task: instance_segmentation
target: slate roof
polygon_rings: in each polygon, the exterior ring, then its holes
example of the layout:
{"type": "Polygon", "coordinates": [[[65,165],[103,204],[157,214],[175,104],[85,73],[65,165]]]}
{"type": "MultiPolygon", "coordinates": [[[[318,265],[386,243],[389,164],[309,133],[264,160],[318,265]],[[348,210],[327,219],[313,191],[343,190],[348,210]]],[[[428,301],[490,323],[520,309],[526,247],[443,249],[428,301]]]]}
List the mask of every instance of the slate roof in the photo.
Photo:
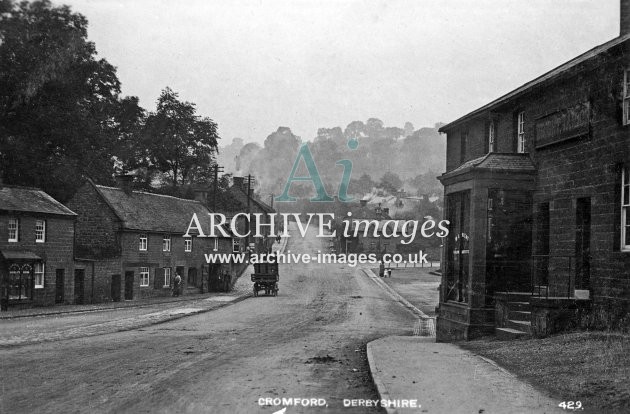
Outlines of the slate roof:
{"type": "Polygon", "coordinates": [[[45,192],[39,189],[26,187],[10,186],[0,186],[0,211],[19,212],[24,212],[68,216],[76,216],[76,214],[65,206],[57,201],[45,192]]]}
{"type": "MultiPolygon", "coordinates": [[[[237,200],[240,205],[240,210],[245,211],[247,204],[247,199],[246,190],[241,189],[236,186],[233,186],[229,188],[228,192],[233,198],[237,200]]],[[[274,209],[265,203],[251,196],[250,201],[250,207],[256,206],[265,213],[273,213],[276,211],[274,209]]]]}
{"type": "Polygon", "coordinates": [[[630,40],[630,33],[613,39],[586,52],[542,75],[499,98],[441,127],[438,132],[445,132],[460,123],[477,115],[500,105],[526,92],[532,88],[563,74],[565,72],[601,54],[618,45],[630,40]]]}
{"type": "Polygon", "coordinates": [[[528,154],[516,153],[489,153],[483,156],[466,162],[455,169],[445,173],[442,177],[446,177],[456,175],[474,169],[478,169],[509,172],[533,172],[537,171],[528,154]]]}
{"type": "Polygon", "coordinates": [[[202,226],[208,223],[209,211],[201,202],[169,196],[138,191],[133,191],[129,194],[119,188],[95,185],[98,191],[120,220],[124,229],[179,234],[184,234],[188,228],[193,214],[196,213],[202,226]]]}

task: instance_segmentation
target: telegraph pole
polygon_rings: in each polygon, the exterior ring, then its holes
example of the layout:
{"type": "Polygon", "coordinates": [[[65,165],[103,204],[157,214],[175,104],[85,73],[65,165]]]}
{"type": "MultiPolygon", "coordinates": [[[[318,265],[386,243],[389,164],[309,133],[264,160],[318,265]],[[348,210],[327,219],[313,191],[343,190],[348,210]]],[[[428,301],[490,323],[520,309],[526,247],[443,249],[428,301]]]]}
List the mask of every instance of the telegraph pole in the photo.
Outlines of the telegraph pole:
{"type": "Polygon", "coordinates": [[[214,174],[213,203],[213,207],[212,205],[213,212],[216,212],[217,203],[218,187],[218,173],[224,171],[224,167],[220,166],[216,163],[214,166],[214,174]]]}
{"type": "MultiPolygon", "coordinates": [[[[247,213],[249,217],[251,213],[250,202],[250,195],[252,183],[255,181],[255,178],[250,175],[252,174],[248,174],[247,183],[247,213]]],[[[249,246],[250,235],[249,234],[251,230],[251,218],[250,216],[250,220],[247,221],[247,244],[248,248],[249,246]]]]}

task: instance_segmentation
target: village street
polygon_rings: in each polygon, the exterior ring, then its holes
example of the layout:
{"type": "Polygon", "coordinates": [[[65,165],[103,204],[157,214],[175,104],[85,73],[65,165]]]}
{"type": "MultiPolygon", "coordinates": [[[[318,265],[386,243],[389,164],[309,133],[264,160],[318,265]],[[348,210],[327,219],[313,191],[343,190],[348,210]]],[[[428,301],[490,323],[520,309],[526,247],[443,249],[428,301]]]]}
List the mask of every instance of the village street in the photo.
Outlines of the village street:
{"type": "MultiPolygon", "coordinates": [[[[388,295],[361,270],[344,265],[322,265],[312,264],[281,265],[279,297],[252,297],[229,306],[167,322],[115,333],[107,319],[123,318],[131,322],[136,311],[140,320],[156,313],[155,309],[129,309],[52,317],[28,318],[0,321],[1,337],[8,341],[10,329],[27,336],[38,330],[54,336],[56,332],[73,332],[74,339],[57,340],[28,345],[0,345],[0,412],[136,412],[270,413],[280,410],[282,406],[259,406],[259,398],[275,397],[324,398],[328,407],[291,407],[289,412],[377,412],[381,409],[342,408],[343,399],[379,398],[370,377],[365,351],[366,343],[382,336],[412,334],[416,318],[388,295]],[[103,323],[113,332],[95,336],[93,330],[103,323]]],[[[305,238],[291,237],[287,250],[316,254],[328,241],[315,238],[315,228],[305,238]]],[[[168,312],[186,312],[195,307],[193,302],[169,305],[168,312]]],[[[246,274],[237,284],[237,290],[251,284],[246,274]]]]}

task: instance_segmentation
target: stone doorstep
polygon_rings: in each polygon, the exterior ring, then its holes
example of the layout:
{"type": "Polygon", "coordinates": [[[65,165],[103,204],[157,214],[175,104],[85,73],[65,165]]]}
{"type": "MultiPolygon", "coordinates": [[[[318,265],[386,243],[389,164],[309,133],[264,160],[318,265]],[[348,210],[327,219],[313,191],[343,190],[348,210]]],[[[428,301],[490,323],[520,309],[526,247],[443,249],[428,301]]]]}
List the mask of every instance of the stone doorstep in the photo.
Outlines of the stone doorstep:
{"type": "Polygon", "coordinates": [[[531,334],[531,322],[529,321],[517,320],[508,320],[507,323],[507,327],[510,328],[515,329],[527,334],[531,334]]]}
{"type": "Polygon", "coordinates": [[[522,302],[516,301],[514,302],[506,302],[507,306],[510,311],[529,311],[531,310],[531,306],[529,302],[522,302]]]}
{"type": "Polygon", "coordinates": [[[512,310],[511,307],[508,313],[508,319],[515,320],[520,320],[527,321],[531,320],[531,311],[519,310],[512,310]]]}
{"type": "Polygon", "coordinates": [[[527,339],[531,337],[531,335],[522,331],[516,329],[508,328],[495,328],[495,335],[496,339],[502,341],[520,339],[527,339]]]}

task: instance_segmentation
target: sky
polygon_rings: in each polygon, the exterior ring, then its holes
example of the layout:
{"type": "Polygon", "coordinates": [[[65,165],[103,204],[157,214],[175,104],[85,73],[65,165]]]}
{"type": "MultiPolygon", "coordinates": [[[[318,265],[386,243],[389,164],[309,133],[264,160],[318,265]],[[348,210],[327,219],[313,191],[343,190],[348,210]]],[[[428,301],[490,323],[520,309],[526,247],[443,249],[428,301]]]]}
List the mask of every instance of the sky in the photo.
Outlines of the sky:
{"type": "Polygon", "coordinates": [[[403,127],[408,120],[417,128],[452,121],[584,52],[619,35],[619,0],[319,0],[223,0],[52,0],[56,4],[66,4],[89,19],[89,40],[95,42],[98,53],[116,67],[124,95],[138,96],[143,107],[151,112],[162,89],[167,86],[179,93],[181,99],[196,103],[199,115],[211,117],[219,125],[220,145],[227,145],[236,137],[260,143],[280,126],[287,126],[304,140],[314,139],[319,127],[344,127],[351,122],[375,117],[381,119],[385,125],[403,127]]]}

